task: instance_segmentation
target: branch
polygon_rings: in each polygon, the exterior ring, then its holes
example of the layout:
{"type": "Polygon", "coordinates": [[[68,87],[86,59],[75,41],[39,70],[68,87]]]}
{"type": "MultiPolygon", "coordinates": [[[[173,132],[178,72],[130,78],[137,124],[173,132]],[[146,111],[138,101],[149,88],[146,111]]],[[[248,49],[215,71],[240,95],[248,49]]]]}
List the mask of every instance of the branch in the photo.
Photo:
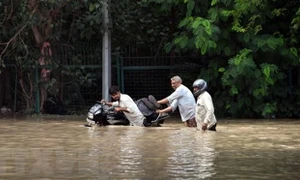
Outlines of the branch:
{"type": "Polygon", "coordinates": [[[12,7],[9,15],[7,19],[10,19],[13,13],[13,0],[11,0],[11,5],[12,7]]]}
{"type": "Polygon", "coordinates": [[[8,10],[9,8],[7,7],[11,6],[10,11],[10,12],[6,18],[3,18],[3,21],[0,23],[3,24],[8,20],[10,19],[13,13],[13,0],[11,0],[11,2],[9,6],[5,6],[5,11],[4,9],[5,13],[10,10],[8,10]]]}
{"type": "MultiPolygon", "coordinates": [[[[5,43],[0,43],[6,45],[2,52],[1,51],[0,58],[0,62],[2,65],[2,57],[5,52],[9,46],[12,41],[20,34],[27,25],[29,21],[28,19],[27,22],[17,31],[17,32],[9,41],[5,43]]],[[[36,11],[37,7],[32,11],[30,18],[29,19],[31,19],[33,15],[36,11]]]]}
{"type": "Polygon", "coordinates": [[[6,43],[0,43],[2,44],[6,44],[5,48],[3,50],[0,55],[0,62],[2,65],[2,57],[5,52],[9,46],[12,41],[18,36],[27,25],[28,24],[28,20],[19,31],[6,43]]]}

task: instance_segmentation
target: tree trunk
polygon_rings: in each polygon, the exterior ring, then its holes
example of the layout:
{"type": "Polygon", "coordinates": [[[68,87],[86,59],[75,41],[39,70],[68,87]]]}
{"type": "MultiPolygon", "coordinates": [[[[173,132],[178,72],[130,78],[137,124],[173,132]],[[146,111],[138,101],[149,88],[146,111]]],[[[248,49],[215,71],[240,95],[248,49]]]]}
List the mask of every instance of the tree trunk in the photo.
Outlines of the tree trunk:
{"type": "Polygon", "coordinates": [[[12,109],[13,102],[12,97],[12,93],[10,85],[11,81],[10,80],[10,75],[8,69],[4,68],[2,70],[1,68],[0,79],[0,108],[4,106],[7,108],[12,109]]]}
{"type": "MultiPolygon", "coordinates": [[[[37,10],[37,15],[38,15],[40,19],[46,19],[46,23],[40,23],[36,25],[33,26],[32,29],[35,39],[36,45],[40,48],[41,56],[37,61],[38,61],[38,65],[42,66],[45,65],[49,64],[49,61],[51,61],[50,56],[51,58],[52,54],[50,43],[46,41],[52,33],[51,23],[52,25],[52,17],[50,12],[52,11],[48,10],[44,10],[44,12],[41,12],[37,10]]],[[[40,87],[40,105],[41,109],[38,109],[38,111],[43,112],[43,105],[46,100],[48,95],[47,91],[44,87],[43,84],[49,83],[51,70],[45,67],[41,67],[40,72],[40,78],[42,83],[43,83],[40,87]]],[[[30,0],[28,8],[32,11],[38,6],[37,0],[30,0]]]]}

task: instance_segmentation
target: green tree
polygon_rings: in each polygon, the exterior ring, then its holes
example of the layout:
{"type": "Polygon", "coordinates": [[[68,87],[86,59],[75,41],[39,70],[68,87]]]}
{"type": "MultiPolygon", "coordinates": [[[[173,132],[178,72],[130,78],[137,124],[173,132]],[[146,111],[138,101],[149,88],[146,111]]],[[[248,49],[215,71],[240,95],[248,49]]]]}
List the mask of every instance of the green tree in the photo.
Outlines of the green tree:
{"type": "MultiPolygon", "coordinates": [[[[7,64],[15,64],[21,89],[20,93],[25,99],[28,112],[33,112],[34,107],[38,93],[41,92],[41,107],[47,96],[48,92],[57,93],[58,90],[56,85],[59,81],[59,77],[48,77],[50,73],[58,75],[63,73],[69,76],[74,76],[79,78],[77,83],[84,84],[94,75],[77,68],[62,68],[56,58],[58,51],[53,51],[66,46],[70,52],[74,50],[77,45],[81,44],[80,48],[83,48],[87,43],[92,47],[97,47],[101,46],[102,36],[102,0],[59,0],[55,1],[51,0],[42,1],[38,0],[8,0],[0,2],[0,15],[2,20],[0,26],[0,62],[3,67],[7,64]],[[35,79],[37,73],[42,75],[35,79]],[[48,50],[52,47],[52,51],[48,50]]],[[[113,52],[118,52],[120,49],[130,45],[141,46],[158,51],[163,48],[163,42],[166,40],[168,29],[166,17],[161,18],[159,13],[153,13],[155,7],[148,7],[138,1],[134,2],[127,0],[115,0],[110,5],[110,10],[113,21],[111,29],[113,34],[113,52]]],[[[79,65],[81,64],[81,54],[69,54],[73,57],[69,57],[73,62],[79,65]]],[[[92,54],[89,56],[96,56],[99,54],[92,54]]]]}
{"type": "MultiPolygon", "coordinates": [[[[289,1],[269,0],[255,0],[251,1],[215,0],[210,1],[194,0],[171,0],[167,1],[155,0],[145,0],[144,3],[159,3],[163,11],[169,11],[173,8],[177,9],[177,13],[176,17],[179,21],[177,27],[173,40],[166,45],[166,51],[174,50],[179,53],[191,51],[197,51],[208,60],[207,65],[199,73],[199,77],[206,79],[209,83],[219,115],[224,116],[247,117],[261,117],[276,113],[286,117],[297,115],[297,112],[288,114],[282,111],[285,108],[280,101],[284,101],[284,98],[293,96],[296,91],[290,92],[288,90],[291,85],[287,83],[290,77],[287,72],[298,68],[299,62],[299,43],[297,39],[299,22],[299,12],[300,2],[295,0],[289,1]]],[[[299,94],[297,96],[297,103],[299,103],[299,94]]],[[[286,107],[295,107],[290,104],[286,107]]]]}
{"type": "Polygon", "coordinates": [[[37,93],[41,92],[41,106],[47,98],[47,93],[53,86],[57,79],[50,79],[49,73],[53,70],[48,67],[43,67],[39,70],[37,65],[53,67],[56,63],[53,57],[52,44],[67,44],[71,47],[75,41],[79,39],[91,39],[91,36],[95,35],[95,29],[101,27],[101,17],[100,13],[101,7],[101,2],[97,1],[91,1],[77,0],[73,1],[67,0],[44,1],[32,0],[8,0],[0,3],[0,15],[2,20],[0,26],[1,30],[0,35],[1,48],[0,59],[1,66],[5,66],[7,60],[16,65],[16,70],[18,73],[19,82],[21,89],[20,93],[26,101],[27,112],[32,112],[34,107],[37,93]],[[36,73],[42,75],[36,80],[36,73]],[[37,89],[39,84],[41,84],[41,89],[37,89]],[[99,9],[95,12],[94,7],[99,9]],[[88,23],[89,28],[85,28],[88,23]],[[85,18],[84,22],[80,21],[85,18]]]}

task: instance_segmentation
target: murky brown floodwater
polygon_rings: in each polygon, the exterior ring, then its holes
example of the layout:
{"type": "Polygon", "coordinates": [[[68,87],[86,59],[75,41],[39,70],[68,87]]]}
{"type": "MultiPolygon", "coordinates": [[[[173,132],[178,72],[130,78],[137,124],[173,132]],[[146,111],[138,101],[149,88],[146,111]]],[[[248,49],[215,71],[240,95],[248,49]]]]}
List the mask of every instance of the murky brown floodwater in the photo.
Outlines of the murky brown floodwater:
{"type": "Polygon", "coordinates": [[[25,118],[14,118],[10,117],[0,118],[0,145],[0,179],[123,179],[236,179],[300,179],[300,121],[292,120],[219,120],[216,132],[201,132],[183,126],[179,119],[169,118],[162,127],[148,128],[115,126],[86,128],[82,126],[85,122],[85,117],[80,118],[56,116],[48,117],[37,117],[29,116],[25,118]]]}

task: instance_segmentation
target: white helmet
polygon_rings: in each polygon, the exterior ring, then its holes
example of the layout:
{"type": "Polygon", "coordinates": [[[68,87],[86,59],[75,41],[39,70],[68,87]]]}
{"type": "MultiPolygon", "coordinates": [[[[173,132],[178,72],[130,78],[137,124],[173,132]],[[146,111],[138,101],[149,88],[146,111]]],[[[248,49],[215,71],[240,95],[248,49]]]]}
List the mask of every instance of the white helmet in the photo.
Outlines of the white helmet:
{"type": "Polygon", "coordinates": [[[193,87],[197,87],[199,89],[192,94],[197,97],[198,96],[207,89],[207,82],[205,80],[201,79],[198,79],[194,81],[193,86],[193,87]]]}

